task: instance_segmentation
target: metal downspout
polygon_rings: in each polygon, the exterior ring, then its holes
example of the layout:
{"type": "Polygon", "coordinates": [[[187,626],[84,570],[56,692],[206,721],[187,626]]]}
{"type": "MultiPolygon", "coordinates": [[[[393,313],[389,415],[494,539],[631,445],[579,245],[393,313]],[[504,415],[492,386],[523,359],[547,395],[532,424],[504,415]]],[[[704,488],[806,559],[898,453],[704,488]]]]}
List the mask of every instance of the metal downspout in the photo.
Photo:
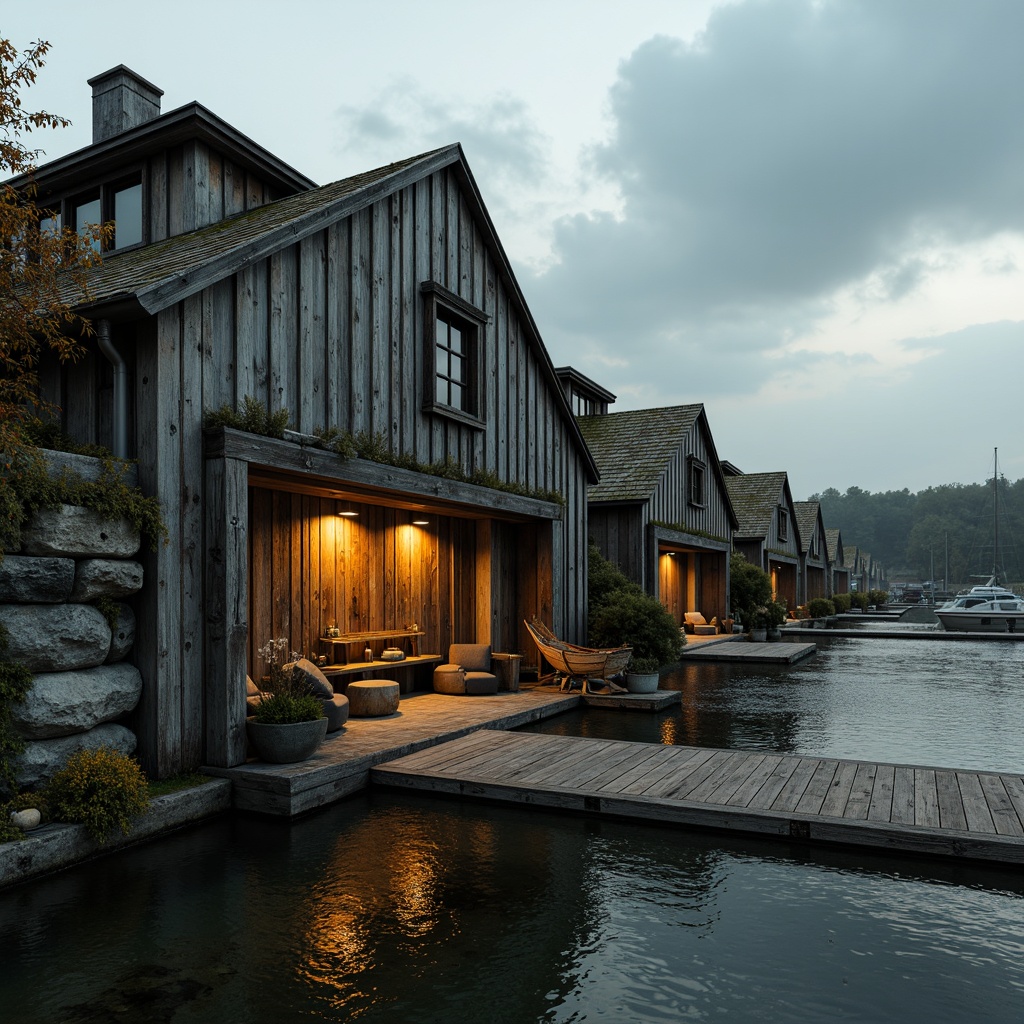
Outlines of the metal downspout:
{"type": "Polygon", "coordinates": [[[111,364],[113,369],[112,451],[116,458],[127,459],[127,391],[128,375],[126,363],[111,341],[110,321],[102,319],[96,322],[98,348],[111,364]]]}

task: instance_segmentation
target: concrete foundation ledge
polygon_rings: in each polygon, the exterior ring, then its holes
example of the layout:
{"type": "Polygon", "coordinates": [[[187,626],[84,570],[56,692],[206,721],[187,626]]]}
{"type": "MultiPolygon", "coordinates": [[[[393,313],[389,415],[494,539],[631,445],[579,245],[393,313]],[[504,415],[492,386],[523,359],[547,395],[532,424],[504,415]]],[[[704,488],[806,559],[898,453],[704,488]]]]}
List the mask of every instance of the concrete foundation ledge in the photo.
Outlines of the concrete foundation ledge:
{"type": "Polygon", "coordinates": [[[24,840],[0,844],[0,888],[122,849],[191,823],[228,811],[231,804],[231,784],[228,780],[211,778],[207,783],[154,798],[147,812],[135,821],[129,834],[113,833],[102,846],[91,838],[84,826],[50,822],[27,834],[24,840]]]}

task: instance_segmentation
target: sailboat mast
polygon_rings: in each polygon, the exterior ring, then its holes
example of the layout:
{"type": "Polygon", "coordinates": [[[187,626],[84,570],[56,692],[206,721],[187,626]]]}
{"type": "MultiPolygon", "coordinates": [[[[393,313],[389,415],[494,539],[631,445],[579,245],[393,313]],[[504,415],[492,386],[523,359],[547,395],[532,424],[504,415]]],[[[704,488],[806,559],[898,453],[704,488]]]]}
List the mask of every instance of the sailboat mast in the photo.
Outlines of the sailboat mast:
{"type": "Polygon", "coordinates": [[[993,496],[994,532],[993,575],[998,584],[999,562],[999,539],[998,488],[998,449],[996,446],[994,453],[993,496]]]}

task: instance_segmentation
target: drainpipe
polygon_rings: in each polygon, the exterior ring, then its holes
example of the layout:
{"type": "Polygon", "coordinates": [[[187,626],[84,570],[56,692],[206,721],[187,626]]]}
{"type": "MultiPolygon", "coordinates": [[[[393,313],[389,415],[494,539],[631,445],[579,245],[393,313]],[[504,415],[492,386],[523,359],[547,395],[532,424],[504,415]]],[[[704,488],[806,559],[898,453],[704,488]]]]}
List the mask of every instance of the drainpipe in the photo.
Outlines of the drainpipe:
{"type": "Polygon", "coordinates": [[[126,363],[111,341],[110,334],[110,322],[104,318],[96,322],[98,348],[111,364],[113,369],[112,451],[116,458],[127,459],[127,388],[128,376],[126,363]]]}

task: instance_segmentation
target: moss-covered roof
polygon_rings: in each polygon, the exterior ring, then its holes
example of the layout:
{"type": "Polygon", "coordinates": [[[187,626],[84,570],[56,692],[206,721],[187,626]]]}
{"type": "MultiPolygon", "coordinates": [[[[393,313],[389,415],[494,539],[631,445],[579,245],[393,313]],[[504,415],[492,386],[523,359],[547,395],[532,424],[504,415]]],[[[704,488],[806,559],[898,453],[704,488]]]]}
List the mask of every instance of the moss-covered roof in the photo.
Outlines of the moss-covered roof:
{"type": "Polygon", "coordinates": [[[840,563],[839,556],[842,550],[841,537],[841,531],[837,528],[826,528],[825,531],[826,544],[829,561],[835,564],[840,563]]]}
{"type": "Polygon", "coordinates": [[[701,404],[627,411],[577,418],[580,428],[601,474],[601,481],[589,489],[589,501],[645,501],[652,496],[669,462],[682,446],[703,409],[701,404]]]}
{"type": "Polygon", "coordinates": [[[775,509],[783,499],[788,474],[782,472],[752,473],[726,477],[726,485],[739,525],[736,534],[738,538],[748,538],[765,539],[769,534],[775,509]]]}
{"type": "Polygon", "coordinates": [[[807,551],[816,528],[820,512],[820,503],[816,501],[805,501],[801,502],[794,502],[794,511],[799,535],[801,539],[801,549],[807,551]]]}

